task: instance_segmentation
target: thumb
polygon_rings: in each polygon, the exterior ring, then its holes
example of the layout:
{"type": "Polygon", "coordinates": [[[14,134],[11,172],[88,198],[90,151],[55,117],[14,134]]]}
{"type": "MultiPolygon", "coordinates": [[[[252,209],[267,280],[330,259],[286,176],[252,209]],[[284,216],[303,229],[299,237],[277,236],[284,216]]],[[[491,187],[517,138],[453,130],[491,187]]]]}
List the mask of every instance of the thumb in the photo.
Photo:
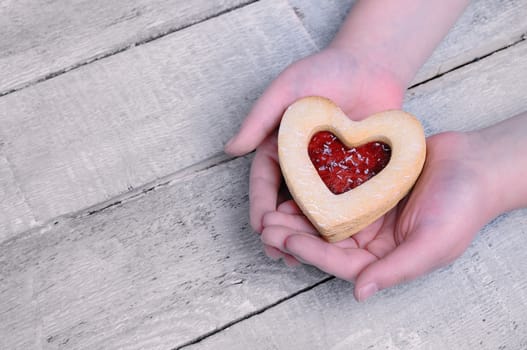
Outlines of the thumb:
{"type": "Polygon", "coordinates": [[[246,118],[237,134],[232,137],[226,144],[224,149],[226,153],[237,156],[251,152],[269,135],[276,129],[285,110],[294,100],[284,74],[283,72],[280,76],[275,79],[254,105],[246,118]]]}
{"type": "Polygon", "coordinates": [[[413,280],[445,264],[449,254],[442,254],[446,250],[441,248],[436,235],[430,233],[419,232],[419,234],[413,234],[387,255],[369,265],[360,272],[356,279],[354,295],[358,301],[364,301],[378,291],[384,289],[409,281],[413,280]]]}

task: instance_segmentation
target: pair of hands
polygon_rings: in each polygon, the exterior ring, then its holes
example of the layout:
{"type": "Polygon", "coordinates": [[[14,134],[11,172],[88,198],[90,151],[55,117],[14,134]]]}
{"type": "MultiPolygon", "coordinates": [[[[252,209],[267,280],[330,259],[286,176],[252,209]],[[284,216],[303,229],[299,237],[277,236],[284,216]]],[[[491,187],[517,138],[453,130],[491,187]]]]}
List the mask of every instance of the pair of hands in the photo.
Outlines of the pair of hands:
{"type": "Polygon", "coordinates": [[[325,242],[292,200],[281,194],[282,179],[278,162],[276,132],[281,116],[288,105],[302,97],[317,95],[332,99],[351,119],[359,120],[379,111],[390,109],[401,109],[405,87],[390,71],[368,59],[334,48],[329,48],[295,63],[281,73],[256,103],[238,132],[225,147],[226,153],[241,155],[256,149],[250,176],[250,218],[253,229],[260,233],[266,254],[273,259],[284,259],[288,265],[309,264],[337,277],[355,282],[355,298],[361,302],[379,290],[410,280],[451,262],[464,252],[477,232],[494,215],[486,205],[485,180],[482,175],[481,163],[477,157],[477,135],[451,132],[433,136],[427,139],[427,157],[423,171],[413,190],[396,207],[365,229],[349,238],[337,243],[325,242]]]}

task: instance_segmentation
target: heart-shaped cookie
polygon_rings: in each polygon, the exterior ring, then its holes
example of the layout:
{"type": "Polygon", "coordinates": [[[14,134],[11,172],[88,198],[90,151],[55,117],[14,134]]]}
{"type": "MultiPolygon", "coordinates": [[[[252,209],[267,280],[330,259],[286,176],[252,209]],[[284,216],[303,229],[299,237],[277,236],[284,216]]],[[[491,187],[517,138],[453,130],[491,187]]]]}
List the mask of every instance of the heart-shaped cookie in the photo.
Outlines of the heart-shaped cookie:
{"type": "Polygon", "coordinates": [[[352,121],[330,100],[320,97],[307,97],[297,101],[286,110],[281,121],[278,138],[278,149],[280,165],[287,185],[295,201],[303,212],[326,240],[332,242],[344,239],[358,232],[394,207],[409,191],[419,176],[425,160],[426,150],[424,131],[419,121],[411,115],[402,111],[393,110],[375,114],[361,121],[352,121]],[[352,149],[374,142],[380,145],[386,145],[390,152],[388,163],[378,173],[343,193],[334,194],[321,178],[308,151],[313,136],[322,131],[327,131],[343,142],[347,148],[352,149]]]}

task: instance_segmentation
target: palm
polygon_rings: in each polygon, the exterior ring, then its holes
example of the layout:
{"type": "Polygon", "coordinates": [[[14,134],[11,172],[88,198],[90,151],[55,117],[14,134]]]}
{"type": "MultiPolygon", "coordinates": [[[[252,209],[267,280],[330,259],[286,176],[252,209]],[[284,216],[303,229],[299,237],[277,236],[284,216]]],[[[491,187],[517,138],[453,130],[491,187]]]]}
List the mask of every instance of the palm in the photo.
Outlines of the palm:
{"type": "Polygon", "coordinates": [[[299,260],[313,265],[337,277],[356,281],[356,298],[361,299],[361,291],[374,284],[375,288],[385,288],[416,277],[451,261],[464,251],[478,230],[493,214],[485,207],[482,195],[477,189],[486,188],[478,175],[477,162],[473,160],[464,134],[447,133],[431,137],[427,143],[427,159],[424,170],[412,192],[396,207],[367,228],[352,237],[332,245],[323,240],[291,199],[281,203],[278,194],[282,181],[278,158],[275,132],[284,109],[298,98],[315,95],[324,96],[336,102],[351,119],[359,120],[381,110],[400,108],[404,89],[394,76],[372,62],[331,49],[326,50],[291,65],[273,82],[254,106],[238,133],[226,147],[226,151],[238,156],[257,148],[252,164],[250,180],[250,207],[251,225],[261,236],[267,254],[274,258],[284,258],[288,264],[298,264],[299,260]]]}
{"type": "Polygon", "coordinates": [[[461,134],[446,133],[431,137],[427,143],[427,160],[423,172],[411,194],[398,204],[399,205],[366,229],[347,239],[335,244],[324,243],[307,220],[291,202],[284,203],[277,212],[267,214],[264,218],[264,231],[261,238],[264,242],[338,277],[349,280],[367,280],[383,276],[383,288],[411,279],[452,261],[464,251],[477,232],[492,215],[482,207],[483,200],[479,188],[476,162],[472,162],[469,147],[461,134]]]}
{"type": "Polygon", "coordinates": [[[369,115],[379,111],[394,108],[400,108],[402,100],[402,90],[399,82],[386,70],[369,62],[361,62],[360,58],[351,56],[335,49],[327,49],[303,60],[298,61],[287,69],[275,82],[276,86],[270,87],[282,91],[284,104],[288,105],[299,98],[307,96],[323,96],[332,100],[338,105],[353,119],[362,119],[369,115]]]}
{"type": "Polygon", "coordinates": [[[403,94],[403,90],[396,78],[380,67],[335,49],[327,49],[294,63],[277,77],[254,106],[235,138],[235,142],[225,149],[231,154],[244,154],[257,147],[257,151],[252,168],[250,192],[251,198],[251,224],[258,233],[262,230],[261,221],[264,213],[276,210],[277,206],[278,189],[281,181],[281,174],[278,166],[275,131],[285,108],[301,97],[318,95],[326,97],[336,102],[350,118],[358,120],[381,110],[400,108],[403,94]]]}

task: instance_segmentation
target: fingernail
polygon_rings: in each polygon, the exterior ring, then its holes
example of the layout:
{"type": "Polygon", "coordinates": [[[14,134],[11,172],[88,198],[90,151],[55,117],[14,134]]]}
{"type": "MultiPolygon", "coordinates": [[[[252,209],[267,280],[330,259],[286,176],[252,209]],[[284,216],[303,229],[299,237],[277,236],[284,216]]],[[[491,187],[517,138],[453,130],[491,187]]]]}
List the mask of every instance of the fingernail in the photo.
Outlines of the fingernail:
{"type": "Polygon", "coordinates": [[[370,283],[359,289],[358,294],[358,301],[362,302],[363,301],[364,301],[373,295],[378,291],[378,286],[374,283],[370,283]]]}
{"type": "Polygon", "coordinates": [[[301,263],[296,259],[292,256],[284,255],[284,261],[288,267],[296,267],[301,265],[301,263]]]}
{"type": "Polygon", "coordinates": [[[230,147],[234,142],[235,137],[233,137],[227,141],[224,147],[224,149],[229,149],[230,147]]]}

